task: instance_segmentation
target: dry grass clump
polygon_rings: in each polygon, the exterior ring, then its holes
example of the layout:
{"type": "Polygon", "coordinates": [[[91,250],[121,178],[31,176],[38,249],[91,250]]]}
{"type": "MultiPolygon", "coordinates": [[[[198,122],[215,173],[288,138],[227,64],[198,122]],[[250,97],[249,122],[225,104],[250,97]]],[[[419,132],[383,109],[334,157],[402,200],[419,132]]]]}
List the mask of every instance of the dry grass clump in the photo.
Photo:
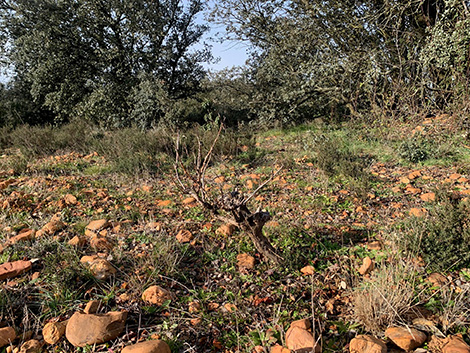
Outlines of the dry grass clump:
{"type": "Polygon", "coordinates": [[[405,317],[413,312],[417,305],[423,301],[423,292],[417,292],[416,288],[419,281],[419,276],[411,264],[403,261],[396,261],[398,262],[385,264],[371,273],[370,278],[364,280],[360,286],[355,289],[353,296],[354,313],[355,319],[361,323],[367,331],[377,334],[382,332],[388,327],[395,324],[406,323],[405,317]]]}
{"type": "Polygon", "coordinates": [[[464,286],[454,288],[448,285],[440,288],[436,293],[434,303],[434,309],[439,315],[439,321],[442,327],[442,331],[445,333],[453,332],[451,331],[459,332],[460,328],[464,328],[470,326],[470,287],[468,284],[464,286]]]}

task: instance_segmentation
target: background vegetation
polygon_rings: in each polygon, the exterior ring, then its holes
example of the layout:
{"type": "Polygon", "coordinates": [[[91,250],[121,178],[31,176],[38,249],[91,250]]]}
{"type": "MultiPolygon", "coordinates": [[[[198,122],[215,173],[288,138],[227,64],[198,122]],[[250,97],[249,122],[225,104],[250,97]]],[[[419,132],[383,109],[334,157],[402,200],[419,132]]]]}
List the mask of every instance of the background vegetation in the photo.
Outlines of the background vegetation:
{"type": "Polygon", "coordinates": [[[464,114],[468,113],[470,21],[468,1],[453,0],[359,1],[275,0],[218,1],[211,9],[198,0],[140,1],[111,1],[89,0],[45,1],[5,0],[0,3],[0,26],[3,67],[9,69],[10,81],[0,88],[0,125],[62,123],[78,117],[107,127],[136,126],[146,128],[162,123],[181,124],[202,121],[207,114],[224,116],[234,124],[244,121],[280,121],[290,123],[321,116],[336,120],[363,117],[374,119],[385,116],[404,119],[416,113],[429,114],[456,106],[464,114]],[[246,66],[209,75],[201,65],[211,60],[210,50],[200,42],[209,25],[197,19],[208,13],[211,21],[226,28],[226,39],[248,42],[251,54],[246,66]]]}

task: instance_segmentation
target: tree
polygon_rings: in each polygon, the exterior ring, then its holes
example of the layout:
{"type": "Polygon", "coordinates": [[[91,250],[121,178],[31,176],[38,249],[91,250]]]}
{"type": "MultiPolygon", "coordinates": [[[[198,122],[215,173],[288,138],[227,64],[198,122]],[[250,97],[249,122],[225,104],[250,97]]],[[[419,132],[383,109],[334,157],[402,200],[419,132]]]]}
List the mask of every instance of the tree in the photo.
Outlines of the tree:
{"type": "MultiPolygon", "coordinates": [[[[258,0],[222,0],[217,2],[213,12],[213,21],[226,26],[229,38],[252,43],[250,74],[255,90],[250,103],[263,118],[289,121],[318,116],[356,116],[374,109],[394,115],[400,114],[406,116],[413,109],[421,109],[431,102],[438,108],[443,108],[436,98],[436,86],[441,91],[448,90],[443,85],[443,77],[448,77],[449,72],[426,63],[423,54],[431,39],[438,38],[435,29],[442,28],[442,22],[447,17],[447,28],[451,23],[449,15],[459,9],[460,20],[464,17],[467,1],[421,0],[398,1],[394,0],[278,0],[274,1],[258,0]]],[[[459,36],[454,36],[462,52],[469,43],[463,34],[466,22],[459,20],[459,36]]]]}
{"type": "Polygon", "coordinates": [[[210,59],[210,52],[206,49],[194,51],[193,46],[200,41],[208,26],[196,24],[196,17],[203,9],[203,2],[199,0],[165,0],[161,1],[131,0],[4,0],[0,2],[0,22],[3,41],[4,56],[13,67],[16,79],[27,85],[34,100],[52,111],[58,120],[64,120],[77,115],[110,125],[120,126],[130,124],[129,115],[136,120],[144,119],[146,124],[161,117],[160,110],[152,107],[143,107],[139,97],[145,96],[147,105],[161,105],[156,99],[147,100],[152,94],[142,94],[142,90],[157,87],[159,92],[169,99],[184,99],[195,92],[204,73],[201,63],[210,59]],[[137,112],[133,112],[137,105],[137,112]]]}

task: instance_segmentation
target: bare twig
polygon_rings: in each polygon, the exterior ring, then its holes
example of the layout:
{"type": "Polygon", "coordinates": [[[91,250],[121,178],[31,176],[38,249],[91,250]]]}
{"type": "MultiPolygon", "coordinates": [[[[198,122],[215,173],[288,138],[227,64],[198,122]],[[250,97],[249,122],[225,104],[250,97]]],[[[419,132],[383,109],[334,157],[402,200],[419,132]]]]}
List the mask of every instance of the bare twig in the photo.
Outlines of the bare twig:
{"type": "Polygon", "coordinates": [[[223,128],[223,124],[221,124],[213,141],[207,153],[202,158],[202,144],[199,138],[197,138],[197,154],[194,159],[194,170],[189,171],[185,166],[181,158],[180,151],[180,137],[179,132],[176,141],[176,154],[174,167],[175,171],[175,183],[182,192],[190,195],[207,210],[211,211],[213,215],[224,222],[237,226],[248,233],[256,248],[263,256],[275,263],[279,263],[282,259],[278,254],[267,238],[263,234],[262,230],[266,222],[271,218],[269,212],[258,209],[254,214],[248,209],[247,204],[256,194],[279,174],[283,167],[273,173],[269,178],[253,191],[250,195],[246,197],[237,190],[217,199],[209,200],[207,193],[206,178],[206,172],[210,164],[215,147],[223,128]],[[232,216],[228,217],[220,214],[220,209],[226,212],[232,216]]]}

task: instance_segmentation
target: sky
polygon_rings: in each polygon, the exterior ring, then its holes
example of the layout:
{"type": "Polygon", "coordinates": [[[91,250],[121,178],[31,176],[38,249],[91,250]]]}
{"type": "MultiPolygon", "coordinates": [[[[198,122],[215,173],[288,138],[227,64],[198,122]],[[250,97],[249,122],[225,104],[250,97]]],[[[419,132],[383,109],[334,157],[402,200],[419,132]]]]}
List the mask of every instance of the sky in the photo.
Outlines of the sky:
{"type": "Polygon", "coordinates": [[[219,58],[219,61],[217,63],[207,64],[204,66],[213,71],[218,71],[225,68],[229,68],[235,66],[239,66],[244,65],[247,58],[246,48],[243,44],[230,42],[220,43],[213,43],[209,42],[212,46],[212,52],[215,58],[219,58]]]}

